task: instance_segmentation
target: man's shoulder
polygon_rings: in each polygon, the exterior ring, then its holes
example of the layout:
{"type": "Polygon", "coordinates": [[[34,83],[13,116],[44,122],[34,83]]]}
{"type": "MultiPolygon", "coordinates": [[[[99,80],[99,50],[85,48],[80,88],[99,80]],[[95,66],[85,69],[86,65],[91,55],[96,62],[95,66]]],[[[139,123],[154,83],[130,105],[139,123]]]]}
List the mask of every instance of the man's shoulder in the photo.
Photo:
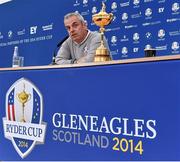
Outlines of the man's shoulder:
{"type": "Polygon", "coordinates": [[[95,37],[100,36],[100,33],[96,31],[90,31],[90,36],[95,37]]]}
{"type": "Polygon", "coordinates": [[[89,39],[99,39],[100,37],[100,33],[96,31],[90,31],[89,39]]]}
{"type": "Polygon", "coordinates": [[[73,42],[71,38],[69,37],[68,37],[63,44],[66,46],[68,46],[72,44],[73,42]]]}

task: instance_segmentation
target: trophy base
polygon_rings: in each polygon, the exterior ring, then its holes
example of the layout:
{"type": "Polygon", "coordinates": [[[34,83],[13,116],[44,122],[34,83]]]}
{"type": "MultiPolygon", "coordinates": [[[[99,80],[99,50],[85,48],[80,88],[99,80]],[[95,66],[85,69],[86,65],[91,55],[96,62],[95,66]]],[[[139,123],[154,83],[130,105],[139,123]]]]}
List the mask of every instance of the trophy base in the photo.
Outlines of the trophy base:
{"type": "Polygon", "coordinates": [[[25,119],[21,119],[20,123],[21,122],[26,123],[25,119]]]}
{"type": "Polygon", "coordinates": [[[111,61],[112,60],[109,54],[109,53],[108,49],[101,45],[100,47],[96,49],[96,53],[94,58],[94,62],[98,62],[111,61]]]}

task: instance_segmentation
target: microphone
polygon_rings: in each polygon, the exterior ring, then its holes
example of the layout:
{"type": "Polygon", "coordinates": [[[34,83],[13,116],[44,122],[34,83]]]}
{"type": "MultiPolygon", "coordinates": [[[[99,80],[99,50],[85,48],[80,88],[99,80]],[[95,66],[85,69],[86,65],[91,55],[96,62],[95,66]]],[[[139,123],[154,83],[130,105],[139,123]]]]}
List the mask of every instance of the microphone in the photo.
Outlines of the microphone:
{"type": "Polygon", "coordinates": [[[56,57],[57,49],[59,49],[64,42],[70,37],[68,36],[67,36],[63,38],[57,45],[53,53],[52,61],[51,65],[56,65],[55,59],[56,57]]]}

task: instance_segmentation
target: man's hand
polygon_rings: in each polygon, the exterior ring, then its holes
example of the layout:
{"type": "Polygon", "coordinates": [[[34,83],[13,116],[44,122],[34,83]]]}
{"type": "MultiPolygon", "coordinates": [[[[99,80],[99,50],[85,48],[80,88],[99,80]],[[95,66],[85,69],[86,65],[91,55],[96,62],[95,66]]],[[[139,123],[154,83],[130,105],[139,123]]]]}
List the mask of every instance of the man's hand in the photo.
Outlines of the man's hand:
{"type": "Polygon", "coordinates": [[[84,56],[82,57],[77,60],[76,59],[76,63],[85,63],[86,61],[86,56],[84,56]]]}

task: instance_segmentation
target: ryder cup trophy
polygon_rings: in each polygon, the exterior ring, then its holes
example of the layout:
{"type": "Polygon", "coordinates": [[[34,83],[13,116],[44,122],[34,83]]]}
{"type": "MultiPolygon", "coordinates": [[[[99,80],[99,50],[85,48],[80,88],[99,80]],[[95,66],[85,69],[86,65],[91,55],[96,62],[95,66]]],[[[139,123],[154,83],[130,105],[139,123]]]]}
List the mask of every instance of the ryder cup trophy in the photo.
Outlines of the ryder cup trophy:
{"type": "Polygon", "coordinates": [[[24,110],[25,112],[24,108],[25,110],[25,105],[31,98],[31,94],[27,94],[25,91],[25,84],[24,86],[24,90],[20,93],[17,94],[17,97],[19,101],[22,105],[22,115],[21,122],[25,122],[24,123],[26,122],[24,115],[24,110]]]}
{"type": "Polygon", "coordinates": [[[102,3],[102,8],[100,12],[99,13],[92,16],[92,19],[95,24],[100,27],[101,41],[101,45],[96,50],[94,61],[95,62],[110,61],[111,59],[110,54],[109,56],[109,51],[104,45],[104,41],[103,41],[105,29],[105,26],[109,25],[111,22],[113,18],[113,14],[111,12],[110,14],[106,13],[106,7],[104,3],[102,3]]]}

